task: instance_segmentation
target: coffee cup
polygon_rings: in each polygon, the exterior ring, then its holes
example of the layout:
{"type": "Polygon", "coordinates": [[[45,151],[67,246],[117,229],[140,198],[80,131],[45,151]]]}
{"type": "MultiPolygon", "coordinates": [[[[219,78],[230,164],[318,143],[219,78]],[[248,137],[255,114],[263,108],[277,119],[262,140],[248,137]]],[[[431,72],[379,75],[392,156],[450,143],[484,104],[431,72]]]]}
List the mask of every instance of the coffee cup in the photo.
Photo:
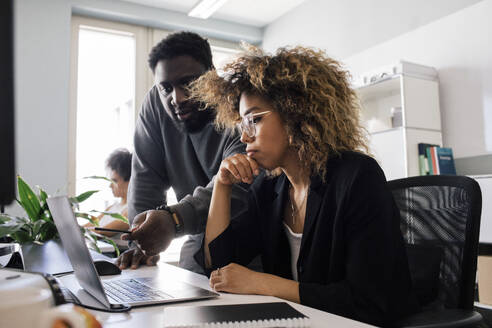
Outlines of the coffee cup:
{"type": "Polygon", "coordinates": [[[75,311],[73,305],[67,304],[53,308],[54,303],[51,291],[47,289],[28,287],[23,288],[9,289],[0,290],[0,327],[25,328],[35,327],[44,328],[50,328],[54,327],[56,322],[62,321],[67,323],[73,328],[87,328],[85,317],[82,313],[75,311]]]}

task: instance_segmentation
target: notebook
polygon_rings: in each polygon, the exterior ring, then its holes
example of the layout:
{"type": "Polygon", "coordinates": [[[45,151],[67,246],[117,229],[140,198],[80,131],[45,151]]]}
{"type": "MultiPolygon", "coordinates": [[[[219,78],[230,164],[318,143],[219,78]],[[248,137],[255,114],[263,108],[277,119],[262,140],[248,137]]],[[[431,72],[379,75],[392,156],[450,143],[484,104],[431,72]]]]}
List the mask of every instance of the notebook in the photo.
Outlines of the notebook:
{"type": "Polygon", "coordinates": [[[172,307],[164,309],[164,326],[169,328],[186,327],[205,327],[209,328],[216,327],[259,327],[310,327],[310,321],[308,317],[296,310],[286,302],[274,302],[272,303],[236,304],[230,305],[172,307]]]}

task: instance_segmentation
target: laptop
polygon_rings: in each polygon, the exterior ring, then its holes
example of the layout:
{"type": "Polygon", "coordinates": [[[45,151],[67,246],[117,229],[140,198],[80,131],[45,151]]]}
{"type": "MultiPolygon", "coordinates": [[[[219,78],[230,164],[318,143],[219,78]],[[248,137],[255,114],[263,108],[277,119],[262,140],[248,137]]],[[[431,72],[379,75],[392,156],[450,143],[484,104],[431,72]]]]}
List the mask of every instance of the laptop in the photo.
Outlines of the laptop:
{"type": "Polygon", "coordinates": [[[47,198],[47,202],[65,250],[74,270],[75,276],[80,285],[84,290],[108,309],[120,309],[128,306],[140,306],[178,302],[219,297],[218,293],[184,283],[176,280],[150,278],[125,278],[121,277],[102,281],[99,277],[88,249],[81,229],[78,224],[68,197],[67,196],[47,198]]]}

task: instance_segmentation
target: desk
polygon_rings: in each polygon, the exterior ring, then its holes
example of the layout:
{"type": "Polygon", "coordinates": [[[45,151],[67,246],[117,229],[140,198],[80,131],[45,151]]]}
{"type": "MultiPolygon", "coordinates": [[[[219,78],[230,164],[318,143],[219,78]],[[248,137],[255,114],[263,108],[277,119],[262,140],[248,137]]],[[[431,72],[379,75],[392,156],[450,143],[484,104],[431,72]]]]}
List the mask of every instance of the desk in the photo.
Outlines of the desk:
{"type": "MultiPolygon", "coordinates": [[[[180,306],[238,304],[280,301],[275,297],[252,295],[240,295],[221,293],[220,297],[210,300],[179,303],[155,306],[143,307],[133,309],[128,313],[108,313],[96,311],[91,311],[103,325],[106,328],[116,327],[120,328],[157,327],[163,327],[165,321],[163,307],[180,306]]],[[[106,276],[101,278],[105,280],[120,276],[126,278],[134,277],[165,276],[191,284],[203,288],[209,289],[208,279],[206,276],[198,274],[167,264],[161,262],[155,267],[142,267],[137,270],[124,270],[121,275],[115,276],[106,276]]],[[[342,317],[295,303],[288,302],[299,311],[311,318],[311,327],[315,328],[328,327],[371,327],[372,326],[342,317]]],[[[58,278],[64,285],[73,291],[75,289],[80,288],[73,274],[58,278]]]]}

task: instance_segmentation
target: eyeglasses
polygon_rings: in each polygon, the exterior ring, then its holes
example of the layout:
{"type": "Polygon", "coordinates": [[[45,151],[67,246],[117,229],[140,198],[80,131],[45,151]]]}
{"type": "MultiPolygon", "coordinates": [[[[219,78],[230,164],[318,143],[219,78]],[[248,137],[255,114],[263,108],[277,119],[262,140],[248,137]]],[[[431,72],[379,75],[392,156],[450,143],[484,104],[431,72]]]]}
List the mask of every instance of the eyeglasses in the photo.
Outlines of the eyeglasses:
{"type": "Polygon", "coordinates": [[[258,123],[260,118],[267,115],[271,113],[271,111],[262,111],[264,112],[255,113],[251,113],[244,116],[241,121],[238,125],[240,129],[240,131],[245,132],[248,137],[253,138],[256,134],[256,123],[258,123]]]}

